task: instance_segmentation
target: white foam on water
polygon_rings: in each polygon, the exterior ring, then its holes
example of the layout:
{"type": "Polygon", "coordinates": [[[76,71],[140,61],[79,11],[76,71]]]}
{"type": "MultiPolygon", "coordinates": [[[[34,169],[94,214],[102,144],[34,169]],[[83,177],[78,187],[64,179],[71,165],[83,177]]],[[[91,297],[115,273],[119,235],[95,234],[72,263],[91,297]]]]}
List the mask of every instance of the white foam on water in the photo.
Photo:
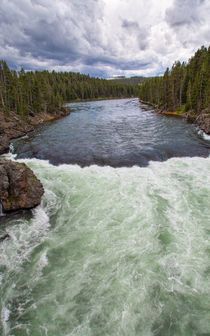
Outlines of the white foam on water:
{"type": "Polygon", "coordinates": [[[14,144],[12,143],[10,143],[9,150],[10,153],[13,154],[14,154],[14,144]]]}
{"type": "Polygon", "coordinates": [[[10,314],[10,310],[5,307],[3,307],[1,311],[1,319],[4,333],[6,334],[8,330],[8,323],[10,314]]]}
{"type": "Polygon", "coordinates": [[[2,156],[1,157],[7,160],[13,160],[14,162],[15,158],[16,160],[17,154],[14,154],[10,152],[9,152],[5,154],[0,155],[2,156]]]}
{"type": "Polygon", "coordinates": [[[26,135],[23,136],[18,139],[26,139],[30,137],[26,134],[26,135]]]}
{"type": "Polygon", "coordinates": [[[202,130],[198,127],[197,130],[198,134],[204,139],[208,141],[210,141],[210,135],[207,134],[202,130]]]}
{"type": "Polygon", "coordinates": [[[23,219],[20,218],[14,222],[14,225],[12,225],[7,228],[7,232],[11,238],[7,240],[7,244],[1,244],[0,249],[2,253],[1,260],[1,265],[8,267],[10,271],[18,268],[25,261],[29,258],[32,251],[40,242],[44,240],[50,225],[48,217],[44,210],[41,206],[40,206],[33,210],[33,217],[29,222],[23,218],[23,219]]]}
{"type": "Polygon", "coordinates": [[[46,191],[41,206],[34,210],[32,219],[19,222],[8,227],[8,232],[12,238],[0,246],[1,258],[7,271],[1,274],[3,286],[8,276],[14,272],[14,288],[10,283],[4,297],[4,304],[11,303],[11,312],[9,321],[14,334],[18,323],[23,335],[27,327],[29,334],[38,333],[43,333],[65,335],[144,335],[172,335],[203,334],[208,333],[210,324],[206,308],[210,288],[207,279],[209,260],[209,241],[208,236],[210,193],[210,158],[177,158],[162,162],[151,162],[148,167],[117,168],[92,166],[84,168],[74,165],[61,165],[56,167],[43,160],[21,160],[28,164],[42,182],[46,191]],[[14,317],[14,311],[19,311],[18,321],[14,317]],[[24,299],[20,295],[24,291],[24,299]]]}
{"type": "Polygon", "coordinates": [[[44,251],[40,258],[40,262],[39,263],[41,267],[41,269],[42,269],[48,265],[47,251],[44,251]]]}
{"type": "Polygon", "coordinates": [[[14,153],[14,147],[13,143],[10,143],[9,150],[9,152],[1,155],[0,156],[1,157],[8,160],[15,160],[15,159],[17,156],[18,155],[14,153]]]}
{"type": "Polygon", "coordinates": [[[203,132],[203,138],[206,140],[210,141],[210,135],[207,134],[203,132]]]}

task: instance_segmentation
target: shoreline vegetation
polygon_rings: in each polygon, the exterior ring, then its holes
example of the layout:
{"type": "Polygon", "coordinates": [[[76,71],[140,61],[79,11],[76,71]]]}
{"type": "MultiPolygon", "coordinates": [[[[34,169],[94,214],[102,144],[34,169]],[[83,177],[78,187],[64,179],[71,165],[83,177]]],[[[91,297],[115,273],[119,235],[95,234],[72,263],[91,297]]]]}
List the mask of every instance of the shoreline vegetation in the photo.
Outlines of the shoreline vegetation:
{"type": "Polygon", "coordinates": [[[206,48],[203,45],[187,63],[175,62],[171,69],[167,68],[163,77],[154,77],[149,79],[142,84],[139,89],[139,97],[141,102],[152,106],[155,108],[155,112],[166,115],[184,118],[188,121],[196,123],[206,134],[210,134],[210,47],[206,48]]]}
{"type": "Polygon", "coordinates": [[[180,113],[177,111],[172,111],[172,112],[165,110],[160,110],[158,107],[158,105],[152,103],[139,99],[140,103],[151,106],[154,108],[154,112],[159,114],[171,116],[182,118],[185,118],[185,115],[180,113]]]}

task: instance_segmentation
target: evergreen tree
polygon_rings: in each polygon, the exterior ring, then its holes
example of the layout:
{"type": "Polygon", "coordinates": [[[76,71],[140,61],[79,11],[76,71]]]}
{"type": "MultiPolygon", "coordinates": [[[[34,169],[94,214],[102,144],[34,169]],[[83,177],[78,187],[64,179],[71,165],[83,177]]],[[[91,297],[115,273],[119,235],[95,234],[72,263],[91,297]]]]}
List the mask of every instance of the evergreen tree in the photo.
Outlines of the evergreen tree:
{"type": "Polygon", "coordinates": [[[0,109],[6,111],[14,111],[23,117],[31,112],[36,113],[43,112],[54,113],[63,106],[64,102],[69,102],[73,100],[82,99],[108,98],[111,97],[130,97],[138,95],[138,85],[128,85],[96,78],[92,78],[88,75],[82,75],[78,73],[68,72],[59,73],[46,71],[25,72],[23,68],[18,72],[9,69],[5,61],[0,61],[0,109]]]}
{"type": "Polygon", "coordinates": [[[174,110],[186,111],[193,110],[195,114],[199,114],[201,110],[210,108],[210,48],[206,49],[203,45],[189,61],[188,64],[182,63],[182,64],[178,61],[173,64],[171,71],[167,68],[163,77],[154,77],[141,84],[139,92],[139,96],[141,99],[162,107],[167,110],[176,111],[174,110]]]}

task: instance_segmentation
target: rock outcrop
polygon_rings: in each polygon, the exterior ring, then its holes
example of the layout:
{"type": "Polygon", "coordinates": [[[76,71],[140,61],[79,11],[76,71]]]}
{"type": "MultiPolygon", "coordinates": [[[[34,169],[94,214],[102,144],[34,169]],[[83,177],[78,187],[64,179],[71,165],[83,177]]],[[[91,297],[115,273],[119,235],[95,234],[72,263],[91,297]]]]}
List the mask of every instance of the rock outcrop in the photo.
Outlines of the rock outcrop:
{"type": "Polygon", "coordinates": [[[21,137],[34,130],[36,126],[37,126],[45,122],[50,121],[66,116],[70,114],[70,109],[67,107],[61,107],[59,110],[53,113],[48,113],[42,112],[35,114],[31,111],[29,111],[29,114],[23,118],[15,112],[13,111],[6,113],[0,110],[0,155],[9,152],[9,140],[15,138],[21,137]]]}
{"type": "Polygon", "coordinates": [[[15,211],[13,210],[29,209],[34,207],[40,204],[44,189],[41,183],[34,174],[32,170],[23,163],[21,163],[0,159],[0,201],[4,212],[15,211]]]}
{"type": "Polygon", "coordinates": [[[200,114],[196,120],[196,122],[199,126],[206,134],[210,134],[210,112],[209,110],[207,111],[204,110],[204,112],[200,114]]]}
{"type": "Polygon", "coordinates": [[[3,135],[2,137],[0,134],[0,155],[8,152],[9,151],[9,147],[10,143],[8,137],[3,135]]]}

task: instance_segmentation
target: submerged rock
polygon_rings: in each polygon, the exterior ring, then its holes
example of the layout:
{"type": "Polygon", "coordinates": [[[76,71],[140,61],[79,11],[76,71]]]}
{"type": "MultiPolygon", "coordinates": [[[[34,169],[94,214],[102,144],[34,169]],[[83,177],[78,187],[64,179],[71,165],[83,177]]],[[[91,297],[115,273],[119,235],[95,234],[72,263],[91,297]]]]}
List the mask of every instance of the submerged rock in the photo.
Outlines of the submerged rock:
{"type": "Polygon", "coordinates": [[[25,209],[29,209],[34,207],[40,204],[44,189],[41,183],[34,174],[32,170],[23,163],[14,162],[0,159],[0,201],[4,212],[12,211],[16,210],[25,209]]]}

